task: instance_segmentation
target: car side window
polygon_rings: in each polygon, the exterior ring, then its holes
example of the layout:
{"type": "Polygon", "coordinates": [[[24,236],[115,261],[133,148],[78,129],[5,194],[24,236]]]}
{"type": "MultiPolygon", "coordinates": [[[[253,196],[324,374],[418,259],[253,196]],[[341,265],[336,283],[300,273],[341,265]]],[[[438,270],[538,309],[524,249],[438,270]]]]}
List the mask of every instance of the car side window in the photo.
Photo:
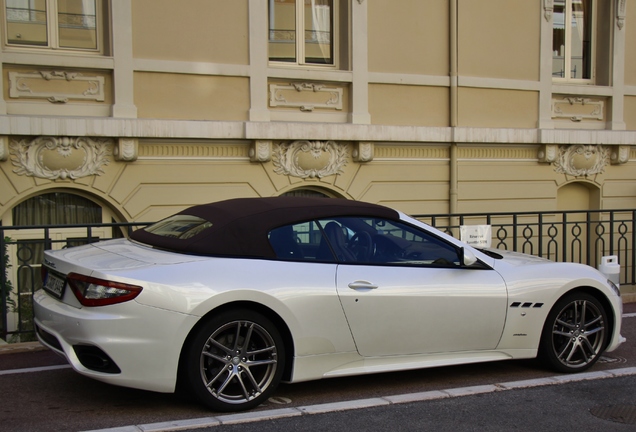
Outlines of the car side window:
{"type": "Polygon", "coordinates": [[[459,252],[457,248],[432,234],[398,221],[372,218],[356,217],[345,217],[319,221],[327,240],[339,262],[343,262],[367,264],[385,264],[411,266],[420,266],[424,265],[453,267],[461,264],[459,252]]]}
{"type": "Polygon", "coordinates": [[[373,262],[408,265],[460,266],[461,262],[458,249],[453,245],[429,233],[400,222],[390,221],[376,221],[374,224],[376,228],[376,234],[372,237],[374,251],[373,262]]]}
{"type": "Polygon", "coordinates": [[[306,222],[283,226],[269,232],[269,241],[279,259],[297,261],[395,265],[412,266],[459,266],[461,262],[458,249],[432,234],[398,221],[360,217],[341,217],[306,222]]]}
{"type": "Polygon", "coordinates": [[[269,241],[276,254],[279,259],[298,261],[323,262],[336,262],[334,255],[324,239],[322,230],[315,221],[306,222],[283,226],[272,230],[269,234],[269,241]]]}

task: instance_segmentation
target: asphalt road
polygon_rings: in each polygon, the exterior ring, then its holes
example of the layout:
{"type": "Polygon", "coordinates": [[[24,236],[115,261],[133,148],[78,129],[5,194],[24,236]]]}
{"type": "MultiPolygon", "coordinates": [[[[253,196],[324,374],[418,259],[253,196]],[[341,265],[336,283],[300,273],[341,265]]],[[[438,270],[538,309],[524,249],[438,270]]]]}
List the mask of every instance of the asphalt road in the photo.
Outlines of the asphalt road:
{"type": "Polygon", "coordinates": [[[454,430],[458,431],[517,430],[595,430],[636,430],[636,303],[626,304],[622,334],[629,340],[616,351],[607,355],[584,376],[572,375],[560,376],[542,368],[534,361],[510,361],[333,379],[281,386],[271,401],[246,414],[232,416],[211,412],[193,402],[176,396],[116,387],[86,378],[69,369],[64,360],[48,350],[32,349],[31,345],[12,350],[0,345],[0,431],[84,431],[114,428],[123,432],[146,430],[185,430],[206,425],[214,431],[325,430],[454,430]],[[568,383],[570,377],[584,380],[568,383]]]}

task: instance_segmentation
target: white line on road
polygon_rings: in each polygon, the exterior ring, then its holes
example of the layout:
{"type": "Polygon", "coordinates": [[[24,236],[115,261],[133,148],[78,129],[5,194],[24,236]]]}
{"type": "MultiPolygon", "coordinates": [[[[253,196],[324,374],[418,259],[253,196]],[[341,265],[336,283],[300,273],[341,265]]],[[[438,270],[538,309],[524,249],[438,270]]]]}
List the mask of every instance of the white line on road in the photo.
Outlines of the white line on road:
{"type": "Polygon", "coordinates": [[[584,373],[572,375],[557,376],[488,385],[432,391],[383,397],[297,407],[268,410],[181,420],[147,424],[135,425],[89,431],[90,432],[167,432],[232,424],[237,424],[292,417],[383,406],[394,404],[417,402],[510,390],[576,382],[636,375],[636,367],[584,373]]]}
{"type": "Polygon", "coordinates": [[[9,370],[1,370],[0,375],[7,375],[23,373],[28,373],[45,371],[71,368],[71,365],[57,365],[55,366],[36,367],[32,368],[15,369],[9,370]]]}

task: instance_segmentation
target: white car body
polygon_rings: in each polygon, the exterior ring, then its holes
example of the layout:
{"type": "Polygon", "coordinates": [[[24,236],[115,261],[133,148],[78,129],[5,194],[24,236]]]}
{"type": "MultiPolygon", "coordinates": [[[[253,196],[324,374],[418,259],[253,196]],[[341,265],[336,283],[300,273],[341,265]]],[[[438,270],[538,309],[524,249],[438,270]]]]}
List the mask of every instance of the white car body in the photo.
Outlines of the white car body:
{"type": "Polygon", "coordinates": [[[295,382],[340,376],[499,360],[536,357],[547,316],[557,300],[572,290],[583,287],[602,298],[611,322],[607,351],[613,351],[623,340],[620,334],[622,307],[620,295],[603,274],[588,266],[554,262],[531,256],[501,251],[502,259],[496,259],[401,213],[400,220],[438,236],[473,255],[490,269],[393,267],[336,263],[293,262],[264,259],[199,256],[158,250],[127,239],[112,240],[58,251],[45,253],[45,265],[59,274],[76,273],[140,286],[144,289],[134,300],[101,307],[84,307],[69,288],[60,300],[41,289],[34,296],[35,316],[41,342],[64,356],[78,373],[112,384],[160,392],[173,392],[176,388],[180,358],[188,336],[204,316],[227,305],[248,304],[276,315],[287,328],[293,342],[291,373],[284,379],[295,382]],[[86,368],[72,347],[78,345],[95,346],[105,352],[120,369],[120,373],[106,373],[86,368]]]}

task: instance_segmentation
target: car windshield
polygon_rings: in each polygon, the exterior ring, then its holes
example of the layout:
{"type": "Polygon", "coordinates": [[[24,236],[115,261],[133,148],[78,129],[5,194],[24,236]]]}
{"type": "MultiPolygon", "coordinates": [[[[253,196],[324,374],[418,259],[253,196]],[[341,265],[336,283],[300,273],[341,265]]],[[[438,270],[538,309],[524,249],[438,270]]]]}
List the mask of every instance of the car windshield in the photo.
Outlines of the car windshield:
{"type": "Polygon", "coordinates": [[[200,233],[206,229],[212,227],[212,223],[206,220],[196,216],[186,215],[175,215],[145,228],[146,231],[160,236],[183,239],[188,239],[200,233]]]}

